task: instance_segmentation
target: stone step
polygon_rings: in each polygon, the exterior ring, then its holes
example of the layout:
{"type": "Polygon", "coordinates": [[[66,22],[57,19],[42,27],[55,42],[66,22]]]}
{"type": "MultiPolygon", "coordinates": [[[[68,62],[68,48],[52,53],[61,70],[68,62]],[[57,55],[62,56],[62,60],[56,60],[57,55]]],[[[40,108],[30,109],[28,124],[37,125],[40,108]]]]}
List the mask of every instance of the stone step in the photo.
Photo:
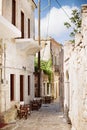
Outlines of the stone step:
{"type": "Polygon", "coordinates": [[[4,123],[4,116],[2,115],[0,115],[0,123],[4,123]]]}
{"type": "Polygon", "coordinates": [[[3,123],[10,123],[15,121],[17,116],[17,109],[14,107],[13,107],[7,111],[2,113],[0,117],[0,122],[3,123]]]}

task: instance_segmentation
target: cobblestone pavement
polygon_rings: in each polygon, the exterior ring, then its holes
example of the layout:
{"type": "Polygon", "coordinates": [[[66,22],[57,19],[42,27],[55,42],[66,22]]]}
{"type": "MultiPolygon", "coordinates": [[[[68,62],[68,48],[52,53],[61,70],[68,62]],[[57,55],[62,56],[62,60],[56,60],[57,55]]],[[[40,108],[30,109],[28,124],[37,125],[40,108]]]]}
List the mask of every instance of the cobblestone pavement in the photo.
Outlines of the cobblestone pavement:
{"type": "Polygon", "coordinates": [[[52,103],[50,104],[43,104],[40,110],[38,111],[32,111],[30,117],[29,115],[28,119],[24,120],[26,119],[17,120],[15,123],[7,125],[7,126],[0,130],[70,130],[70,125],[66,123],[64,118],[63,117],[62,112],[60,112],[60,107],[58,103],[52,103]]]}

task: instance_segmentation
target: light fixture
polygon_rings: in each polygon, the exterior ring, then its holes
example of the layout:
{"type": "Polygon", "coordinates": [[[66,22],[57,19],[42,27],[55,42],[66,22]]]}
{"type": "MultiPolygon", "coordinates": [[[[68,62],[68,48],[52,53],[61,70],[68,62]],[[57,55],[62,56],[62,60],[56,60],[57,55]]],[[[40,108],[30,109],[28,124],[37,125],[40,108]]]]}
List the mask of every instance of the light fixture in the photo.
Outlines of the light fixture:
{"type": "Polygon", "coordinates": [[[26,67],[24,66],[22,66],[22,68],[25,72],[26,71],[26,67]]]}

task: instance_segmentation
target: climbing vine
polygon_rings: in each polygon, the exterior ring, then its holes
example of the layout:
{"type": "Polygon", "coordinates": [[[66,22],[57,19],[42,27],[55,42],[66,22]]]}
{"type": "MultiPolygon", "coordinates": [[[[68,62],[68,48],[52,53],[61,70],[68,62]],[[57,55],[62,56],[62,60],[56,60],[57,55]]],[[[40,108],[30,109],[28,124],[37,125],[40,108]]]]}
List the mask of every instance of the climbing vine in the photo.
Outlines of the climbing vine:
{"type": "MultiPolygon", "coordinates": [[[[53,74],[52,67],[52,60],[50,58],[48,61],[40,60],[40,69],[43,70],[44,74],[48,75],[49,81],[50,82],[51,82],[52,72],[53,74]]],[[[35,57],[34,64],[35,68],[35,72],[38,72],[38,58],[35,57]]]]}
{"type": "Polygon", "coordinates": [[[81,15],[79,10],[75,9],[73,11],[72,9],[72,14],[70,15],[72,15],[70,19],[70,22],[72,23],[66,22],[64,24],[67,28],[67,29],[71,28],[72,30],[70,34],[70,38],[71,37],[74,39],[70,41],[73,43],[75,42],[74,38],[75,34],[81,32],[81,24],[82,20],[81,15]]]}

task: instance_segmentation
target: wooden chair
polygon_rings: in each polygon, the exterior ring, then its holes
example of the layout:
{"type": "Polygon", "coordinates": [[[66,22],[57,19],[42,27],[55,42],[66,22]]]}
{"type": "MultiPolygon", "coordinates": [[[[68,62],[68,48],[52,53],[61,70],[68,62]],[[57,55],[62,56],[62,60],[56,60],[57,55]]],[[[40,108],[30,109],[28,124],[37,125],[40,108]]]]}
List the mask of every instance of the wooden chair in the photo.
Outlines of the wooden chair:
{"type": "Polygon", "coordinates": [[[33,100],[30,102],[31,106],[31,110],[39,110],[42,104],[42,100],[35,100],[37,99],[33,100]]]}
{"type": "Polygon", "coordinates": [[[27,118],[27,116],[31,114],[30,105],[28,104],[23,104],[25,105],[20,105],[20,107],[17,111],[18,116],[20,119],[24,117],[26,120],[27,118]]]}

